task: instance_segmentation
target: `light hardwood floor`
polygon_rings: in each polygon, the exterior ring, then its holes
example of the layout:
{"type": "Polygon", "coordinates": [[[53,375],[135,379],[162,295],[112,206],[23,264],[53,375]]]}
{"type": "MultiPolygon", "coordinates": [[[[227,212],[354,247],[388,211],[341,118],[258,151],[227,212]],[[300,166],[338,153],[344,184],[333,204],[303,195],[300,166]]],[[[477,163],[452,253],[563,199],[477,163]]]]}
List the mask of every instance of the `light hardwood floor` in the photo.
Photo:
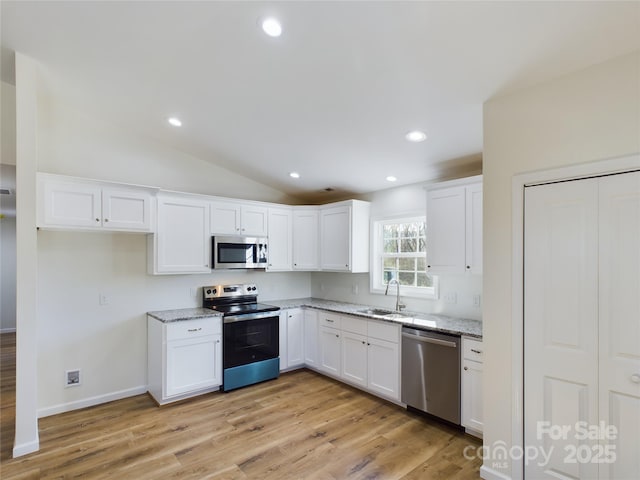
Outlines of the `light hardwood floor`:
{"type": "Polygon", "coordinates": [[[0,476],[3,480],[65,478],[104,479],[375,479],[477,479],[481,460],[465,461],[463,451],[466,446],[479,447],[480,441],[449,427],[408,412],[399,407],[305,369],[282,375],[279,379],[227,393],[208,394],[181,403],[158,408],[149,396],[143,395],[46,418],[40,420],[40,452],[11,460],[15,392],[15,335],[2,334],[2,341],[2,399],[0,476]]]}

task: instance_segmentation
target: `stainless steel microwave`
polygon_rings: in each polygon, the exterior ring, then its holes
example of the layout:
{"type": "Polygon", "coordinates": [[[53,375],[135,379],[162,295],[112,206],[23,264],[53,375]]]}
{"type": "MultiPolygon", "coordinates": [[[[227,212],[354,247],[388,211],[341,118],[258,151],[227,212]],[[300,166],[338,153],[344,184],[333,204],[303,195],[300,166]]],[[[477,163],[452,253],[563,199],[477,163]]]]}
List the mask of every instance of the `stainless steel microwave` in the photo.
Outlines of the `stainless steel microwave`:
{"type": "Polygon", "coordinates": [[[212,239],[212,264],[214,269],[266,269],[268,260],[268,253],[267,238],[238,236],[214,236],[212,239]]]}

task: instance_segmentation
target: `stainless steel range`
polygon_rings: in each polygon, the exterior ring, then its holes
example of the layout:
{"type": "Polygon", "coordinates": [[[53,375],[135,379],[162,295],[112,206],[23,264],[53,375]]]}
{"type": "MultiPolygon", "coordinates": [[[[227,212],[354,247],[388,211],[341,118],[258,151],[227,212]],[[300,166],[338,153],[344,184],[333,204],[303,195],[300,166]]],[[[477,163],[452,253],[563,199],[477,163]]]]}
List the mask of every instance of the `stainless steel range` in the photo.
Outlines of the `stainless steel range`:
{"type": "Polygon", "coordinates": [[[279,307],[257,302],[258,292],[256,284],[238,284],[203,287],[203,306],[223,313],[223,392],[279,377],[279,307]]]}

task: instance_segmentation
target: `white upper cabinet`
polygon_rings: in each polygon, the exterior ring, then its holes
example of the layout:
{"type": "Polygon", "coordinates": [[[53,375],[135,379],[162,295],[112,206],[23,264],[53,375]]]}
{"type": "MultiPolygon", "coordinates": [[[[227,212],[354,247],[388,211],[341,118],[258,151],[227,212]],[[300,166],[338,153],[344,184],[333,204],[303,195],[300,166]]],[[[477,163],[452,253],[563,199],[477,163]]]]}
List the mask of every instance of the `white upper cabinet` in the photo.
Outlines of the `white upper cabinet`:
{"type": "Polygon", "coordinates": [[[317,208],[299,207],[294,207],[293,214],[293,270],[319,270],[319,211],[317,208]]]}
{"type": "Polygon", "coordinates": [[[152,191],[147,189],[60,176],[44,174],[38,174],[38,219],[38,227],[46,228],[109,230],[135,232],[151,232],[153,227],[152,214],[152,191]]]}
{"type": "Polygon", "coordinates": [[[482,182],[475,182],[467,185],[459,185],[443,188],[438,187],[428,191],[427,196],[427,271],[431,273],[457,273],[468,272],[478,274],[482,273],[482,182]]]}
{"type": "Polygon", "coordinates": [[[209,222],[209,202],[203,200],[175,195],[158,195],[158,222],[156,235],[150,237],[150,244],[148,249],[150,257],[149,261],[150,273],[158,274],[169,273],[210,273],[211,241],[209,222]]]}
{"type": "Polygon", "coordinates": [[[358,272],[369,272],[369,225],[370,203],[356,200],[350,200],[320,207],[320,261],[322,270],[358,272]]]}
{"type": "Polygon", "coordinates": [[[246,235],[262,237],[266,237],[268,233],[268,208],[258,205],[216,201],[211,203],[211,234],[234,235],[246,235]]]}
{"type": "Polygon", "coordinates": [[[290,271],[292,268],[292,212],[290,208],[269,208],[268,211],[268,271],[290,271]]]}

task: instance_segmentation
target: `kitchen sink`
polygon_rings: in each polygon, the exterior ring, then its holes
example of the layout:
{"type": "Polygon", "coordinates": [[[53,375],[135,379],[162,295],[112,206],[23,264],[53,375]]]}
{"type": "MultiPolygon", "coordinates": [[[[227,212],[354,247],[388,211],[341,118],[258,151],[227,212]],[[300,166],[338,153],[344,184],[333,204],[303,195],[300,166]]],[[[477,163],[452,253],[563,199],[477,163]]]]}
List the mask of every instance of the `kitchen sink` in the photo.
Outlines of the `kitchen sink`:
{"type": "Polygon", "coordinates": [[[387,318],[405,318],[409,316],[402,313],[384,309],[374,308],[369,308],[367,309],[359,310],[358,312],[363,314],[377,316],[381,316],[387,318]]]}

